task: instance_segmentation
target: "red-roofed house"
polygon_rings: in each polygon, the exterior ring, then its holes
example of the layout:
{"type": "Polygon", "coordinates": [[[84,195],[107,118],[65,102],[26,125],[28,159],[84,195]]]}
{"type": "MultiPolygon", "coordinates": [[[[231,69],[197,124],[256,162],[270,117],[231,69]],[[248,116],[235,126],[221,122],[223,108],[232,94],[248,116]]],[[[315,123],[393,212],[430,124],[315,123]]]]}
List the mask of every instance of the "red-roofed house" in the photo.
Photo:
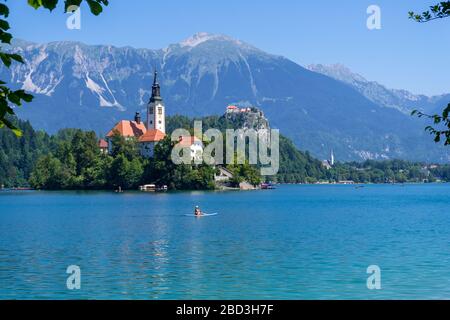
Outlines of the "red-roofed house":
{"type": "Polygon", "coordinates": [[[108,150],[111,154],[112,150],[112,138],[115,134],[119,134],[126,139],[134,138],[138,139],[145,134],[147,130],[144,123],[141,121],[140,114],[136,113],[134,121],[122,120],[116,124],[114,128],[110,130],[106,136],[106,140],[108,145],[108,150]]]}
{"type": "Polygon", "coordinates": [[[108,142],[106,140],[102,139],[100,139],[98,145],[101,153],[103,154],[107,154],[108,152],[108,142]]]}
{"type": "Polygon", "coordinates": [[[149,129],[146,133],[139,138],[140,148],[140,152],[143,157],[149,158],[153,157],[154,153],[154,149],[157,143],[165,138],[166,134],[163,132],[157,129],[149,129]]]}
{"type": "Polygon", "coordinates": [[[233,105],[229,105],[227,108],[227,113],[235,113],[239,112],[239,108],[238,107],[233,105]]]}
{"type": "Polygon", "coordinates": [[[146,133],[146,128],[144,124],[145,123],[135,121],[121,120],[120,122],[115,125],[115,127],[105,136],[108,138],[112,137],[116,132],[120,134],[122,136],[127,138],[134,137],[138,138],[139,137],[146,133]]]}

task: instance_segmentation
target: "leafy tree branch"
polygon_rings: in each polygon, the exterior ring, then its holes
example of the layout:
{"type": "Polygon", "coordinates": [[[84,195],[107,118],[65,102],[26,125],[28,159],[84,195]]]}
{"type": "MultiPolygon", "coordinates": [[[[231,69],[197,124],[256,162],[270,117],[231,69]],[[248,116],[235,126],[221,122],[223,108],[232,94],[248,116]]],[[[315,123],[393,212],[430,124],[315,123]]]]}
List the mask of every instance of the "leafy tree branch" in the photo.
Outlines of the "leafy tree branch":
{"type": "Polygon", "coordinates": [[[421,23],[443,18],[450,17],[450,1],[444,1],[432,6],[430,6],[430,9],[420,14],[418,13],[412,12],[414,11],[409,12],[409,18],[421,23]]]}
{"type": "MultiPolygon", "coordinates": [[[[447,107],[443,110],[442,115],[429,115],[414,109],[413,113],[412,111],[412,115],[416,115],[421,118],[424,117],[432,119],[435,125],[440,125],[450,129],[450,116],[449,118],[450,110],[450,102],[447,107]]],[[[432,135],[434,135],[434,139],[436,143],[443,141],[445,145],[450,145],[450,130],[439,130],[432,126],[428,126],[424,129],[432,135]]]]}
{"type": "MultiPolygon", "coordinates": [[[[23,90],[12,90],[5,82],[0,80],[0,128],[5,127],[5,126],[10,129],[18,136],[22,134],[21,130],[12,122],[9,120],[11,116],[15,116],[14,108],[21,106],[23,102],[31,102],[34,97],[23,90]]],[[[6,19],[9,17],[10,12],[9,8],[6,4],[6,0],[0,0],[0,43],[10,45],[13,38],[12,34],[9,32],[10,26],[6,19]]],[[[94,15],[99,15],[103,10],[103,6],[107,6],[109,4],[108,0],[64,0],[64,13],[72,6],[80,6],[82,2],[86,2],[94,15]]],[[[5,52],[3,45],[0,49],[0,59],[3,64],[9,68],[13,62],[24,63],[23,58],[18,54],[5,52]]],[[[36,9],[43,8],[52,11],[56,8],[59,0],[28,0],[29,5],[36,9]]]]}
{"type": "MultiPolygon", "coordinates": [[[[428,126],[424,129],[434,136],[434,140],[437,144],[444,140],[444,145],[450,145],[450,121],[449,117],[450,109],[450,102],[447,107],[443,111],[441,115],[437,114],[433,115],[429,115],[414,109],[411,115],[416,115],[419,117],[423,117],[428,118],[433,120],[435,126],[428,126]]],[[[426,11],[421,14],[418,14],[413,12],[409,12],[409,18],[414,20],[420,23],[423,23],[438,19],[450,17],[450,1],[445,1],[432,6],[426,11]]]]}

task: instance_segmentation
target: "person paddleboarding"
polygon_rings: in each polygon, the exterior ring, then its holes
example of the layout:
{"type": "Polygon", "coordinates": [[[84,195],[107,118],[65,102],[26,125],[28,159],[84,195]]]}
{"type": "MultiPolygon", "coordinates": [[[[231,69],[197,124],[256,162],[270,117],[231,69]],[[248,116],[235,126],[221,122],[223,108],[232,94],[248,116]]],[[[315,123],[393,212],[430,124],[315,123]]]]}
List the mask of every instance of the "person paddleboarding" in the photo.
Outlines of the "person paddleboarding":
{"type": "Polygon", "coordinates": [[[200,209],[199,206],[195,206],[194,215],[197,217],[199,217],[203,215],[203,214],[200,209]]]}

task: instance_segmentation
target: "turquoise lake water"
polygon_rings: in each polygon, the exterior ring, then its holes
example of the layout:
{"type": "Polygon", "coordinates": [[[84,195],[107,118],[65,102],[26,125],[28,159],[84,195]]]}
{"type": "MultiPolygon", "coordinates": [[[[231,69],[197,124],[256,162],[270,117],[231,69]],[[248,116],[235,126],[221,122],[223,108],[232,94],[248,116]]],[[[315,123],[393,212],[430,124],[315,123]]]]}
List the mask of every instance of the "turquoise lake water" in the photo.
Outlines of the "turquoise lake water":
{"type": "Polygon", "coordinates": [[[373,185],[358,189],[353,186],[283,186],[271,191],[237,192],[201,192],[160,194],[88,192],[0,192],[0,299],[300,299],[450,299],[450,184],[430,185],[373,185]],[[66,289],[66,269],[70,264],[81,267],[81,290],[66,289]],[[381,269],[381,290],[367,290],[368,265],[378,265],[381,269]],[[201,218],[185,217],[197,203],[207,212],[220,212],[218,216],[201,218]]]}

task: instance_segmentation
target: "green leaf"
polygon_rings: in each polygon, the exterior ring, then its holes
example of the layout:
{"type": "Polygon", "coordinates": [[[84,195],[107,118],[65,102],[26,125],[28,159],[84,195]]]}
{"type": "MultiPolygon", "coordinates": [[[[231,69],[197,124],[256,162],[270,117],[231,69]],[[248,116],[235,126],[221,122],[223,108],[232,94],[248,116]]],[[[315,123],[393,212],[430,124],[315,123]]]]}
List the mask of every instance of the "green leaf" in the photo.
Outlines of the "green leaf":
{"type": "Polygon", "coordinates": [[[67,12],[68,8],[72,6],[75,6],[80,7],[81,3],[82,0],[65,0],[65,12],[67,12]]]}
{"type": "MultiPolygon", "coordinates": [[[[5,65],[5,66],[10,67],[12,60],[14,60],[21,63],[24,63],[24,61],[22,57],[18,54],[10,54],[2,52],[0,52],[0,58],[5,65]]],[[[2,84],[4,84],[3,82],[2,84]]]]}
{"type": "Polygon", "coordinates": [[[448,109],[450,108],[446,108],[443,112],[443,118],[446,119],[448,118],[450,110],[448,109]]]}
{"type": "Polygon", "coordinates": [[[0,15],[7,17],[9,16],[9,8],[4,4],[0,4],[0,15]]]}
{"type": "Polygon", "coordinates": [[[14,92],[11,92],[8,96],[8,100],[13,103],[19,106],[21,105],[21,103],[19,95],[14,92]]]}
{"type": "Polygon", "coordinates": [[[0,28],[4,30],[6,30],[10,29],[9,23],[5,20],[0,19],[0,28]]]}
{"type": "Polygon", "coordinates": [[[10,128],[14,134],[18,137],[22,137],[23,136],[23,132],[18,128],[14,127],[15,128],[10,128]]]}
{"type": "Polygon", "coordinates": [[[10,54],[10,58],[18,62],[23,63],[24,63],[24,61],[22,57],[23,56],[21,56],[18,54],[10,54]]]}
{"type": "Polygon", "coordinates": [[[4,123],[4,125],[13,131],[13,132],[17,137],[21,137],[22,135],[22,131],[10,122],[9,120],[5,119],[1,119],[0,121],[4,123]]]}
{"type": "Polygon", "coordinates": [[[14,115],[14,112],[12,108],[8,106],[6,106],[6,112],[11,115],[14,115]]]}
{"type": "Polygon", "coordinates": [[[34,8],[35,9],[37,9],[42,6],[42,4],[41,0],[28,0],[28,4],[34,8]]]}
{"type": "Polygon", "coordinates": [[[448,106],[444,109],[443,113],[443,117],[444,119],[448,119],[450,112],[450,104],[448,104],[448,106]]]}
{"type": "Polygon", "coordinates": [[[97,2],[93,0],[87,0],[89,6],[91,11],[94,15],[99,15],[103,10],[102,6],[97,2]]]}
{"type": "Polygon", "coordinates": [[[4,53],[0,53],[0,58],[6,67],[9,67],[11,64],[11,59],[8,55],[4,53]]]}
{"type": "Polygon", "coordinates": [[[22,89],[14,92],[14,94],[18,96],[18,97],[26,102],[31,102],[34,97],[30,94],[28,94],[23,90],[22,89]]]}
{"type": "Polygon", "coordinates": [[[42,0],[42,3],[43,7],[51,11],[55,8],[58,2],[58,0],[42,0]]]}
{"type": "Polygon", "coordinates": [[[11,43],[12,35],[9,33],[5,32],[2,30],[0,30],[0,40],[2,43],[6,43],[10,44],[11,43]]]}

